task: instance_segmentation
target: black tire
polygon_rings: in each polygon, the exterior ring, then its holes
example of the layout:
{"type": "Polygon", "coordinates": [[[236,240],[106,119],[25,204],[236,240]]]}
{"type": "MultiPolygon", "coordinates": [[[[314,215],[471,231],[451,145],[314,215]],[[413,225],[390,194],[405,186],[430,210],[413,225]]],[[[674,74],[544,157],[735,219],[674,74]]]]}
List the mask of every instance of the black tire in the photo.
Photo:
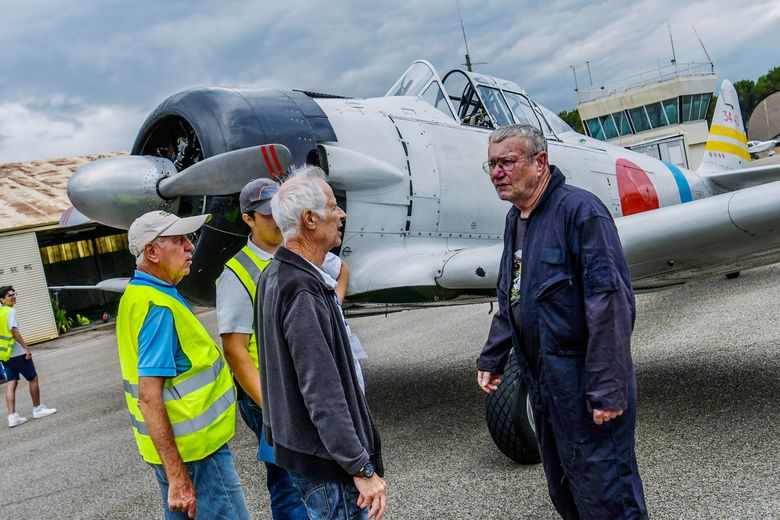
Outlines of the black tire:
{"type": "Polygon", "coordinates": [[[740,276],[740,272],[738,271],[736,272],[728,273],[724,276],[728,279],[735,279],[739,277],[740,276]]]}
{"type": "Polygon", "coordinates": [[[512,352],[504,372],[502,381],[497,390],[487,396],[486,401],[486,420],[489,431],[495,444],[503,454],[520,464],[536,464],[541,460],[528,401],[527,388],[519,372],[514,352],[512,352]]]}

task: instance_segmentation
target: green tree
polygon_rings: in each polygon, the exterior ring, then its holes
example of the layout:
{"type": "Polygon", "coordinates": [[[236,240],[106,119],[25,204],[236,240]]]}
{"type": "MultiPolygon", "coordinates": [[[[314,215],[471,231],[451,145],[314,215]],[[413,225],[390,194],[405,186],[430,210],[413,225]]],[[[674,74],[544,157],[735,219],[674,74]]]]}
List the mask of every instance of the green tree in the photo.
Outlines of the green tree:
{"type": "Polygon", "coordinates": [[[717,103],[718,96],[713,94],[710,101],[708,108],[706,117],[707,121],[708,127],[711,127],[714,114],[715,107],[717,103]]]}
{"type": "Polygon", "coordinates": [[[753,108],[764,99],[768,96],[777,91],[780,91],[780,67],[776,67],[764,75],[758,78],[755,85],[755,104],[753,108]]]}
{"type": "Polygon", "coordinates": [[[734,83],[734,87],[737,92],[743,122],[746,126],[749,117],[758,101],[755,100],[756,90],[756,84],[751,80],[741,80],[734,83]]]}
{"type": "Polygon", "coordinates": [[[584,133],[583,125],[579,114],[577,110],[575,109],[569,111],[562,111],[558,113],[559,117],[562,119],[578,133],[584,133]]]}

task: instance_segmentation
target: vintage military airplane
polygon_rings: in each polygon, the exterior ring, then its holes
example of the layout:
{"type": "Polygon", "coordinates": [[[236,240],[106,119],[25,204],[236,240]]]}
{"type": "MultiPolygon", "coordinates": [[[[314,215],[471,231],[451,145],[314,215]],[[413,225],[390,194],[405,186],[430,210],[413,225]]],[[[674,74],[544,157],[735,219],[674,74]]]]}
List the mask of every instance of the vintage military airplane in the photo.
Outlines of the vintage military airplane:
{"type": "MultiPolygon", "coordinates": [[[[350,303],[427,303],[494,295],[507,203],[499,201],[481,166],[486,157],[487,137],[492,129],[514,123],[529,123],[541,129],[548,138],[550,161],[561,169],[569,183],[588,189],[600,197],[615,216],[636,289],[655,289],[780,261],[780,165],[751,167],[736,92],[728,81],[723,82],[702,166],[694,172],[578,134],[553,113],[533,101],[517,83],[455,69],[441,79],[430,63],[416,60],[383,98],[358,99],[301,91],[206,88],[188,90],[171,96],[154,110],[140,129],[130,156],[104,159],[83,167],[72,177],[67,191],[76,209],[98,222],[126,228],[135,216],[158,207],[186,215],[208,212],[214,216],[198,238],[191,274],[180,285],[181,292],[194,303],[209,305],[214,303],[214,283],[225,261],[246,242],[246,231],[239,215],[236,193],[249,177],[281,178],[291,164],[320,164],[347,214],[340,254],[350,265],[351,281],[348,296],[350,303]]],[[[511,364],[499,391],[487,398],[488,426],[500,450],[519,462],[539,460],[525,404],[525,389],[511,364]]]]}

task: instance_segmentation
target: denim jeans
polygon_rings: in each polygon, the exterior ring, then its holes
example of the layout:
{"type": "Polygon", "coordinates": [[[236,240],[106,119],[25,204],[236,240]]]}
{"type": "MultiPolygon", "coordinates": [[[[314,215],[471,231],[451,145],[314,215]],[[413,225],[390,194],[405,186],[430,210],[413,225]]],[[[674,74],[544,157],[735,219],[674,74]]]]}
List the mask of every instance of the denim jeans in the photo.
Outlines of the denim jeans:
{"type": "Polygon", "coordinates": [[[303,498],[310,520],[366,520],[368,516],[368,509],[360,509],[357,505],[359,493],[353,482],[346,483],[333,481],[325,481],[289,471],[289,475],[303,498]]]}
{"type": "Polygon", "coordinates": [[[258,460],[265,462],[267,486],[271,500],[271,507],[273,520],[308,520],[306,509],[297,490],[290,479],[288,471],[274,464],[273,448],[266,441],[262,426],[262,410],[246,393],[239,389],[238,408],[245,423],[256,435],[258,439],[258,460]]]}
{"type": "MultiPolygon", "coordinates": [[[[250,516],[231,452],[226,444],[205,458],[198,461],[186,462],[185,466],[192,481],[196,497],[197,519],[232,519],[249,520],[250,516]]],[[[171,520],[188,520],[187,514],[181,511],[171,512],[168,506],[168,480],[162,465],[150,464],[153,468],[161,491],[165,514],[165,518],[171,520]]]]}

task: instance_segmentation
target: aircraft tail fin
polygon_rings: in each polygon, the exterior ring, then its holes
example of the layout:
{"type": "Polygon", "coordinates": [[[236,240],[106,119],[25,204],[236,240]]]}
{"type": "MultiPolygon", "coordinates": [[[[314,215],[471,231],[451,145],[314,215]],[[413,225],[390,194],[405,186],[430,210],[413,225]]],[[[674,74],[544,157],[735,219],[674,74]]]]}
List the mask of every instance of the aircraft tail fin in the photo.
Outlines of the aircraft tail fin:
{"type": "Polygon", "coordinates": [[[718,97],[708,139],[706,143],[704,155],[697,172],[702,173],[717,172],[744,168],[750,161],[750,156],[747,150],[747,140],[740,109],[737,92],[730,81],[724,80],[721,85],[720,96],[718,97]]]}

